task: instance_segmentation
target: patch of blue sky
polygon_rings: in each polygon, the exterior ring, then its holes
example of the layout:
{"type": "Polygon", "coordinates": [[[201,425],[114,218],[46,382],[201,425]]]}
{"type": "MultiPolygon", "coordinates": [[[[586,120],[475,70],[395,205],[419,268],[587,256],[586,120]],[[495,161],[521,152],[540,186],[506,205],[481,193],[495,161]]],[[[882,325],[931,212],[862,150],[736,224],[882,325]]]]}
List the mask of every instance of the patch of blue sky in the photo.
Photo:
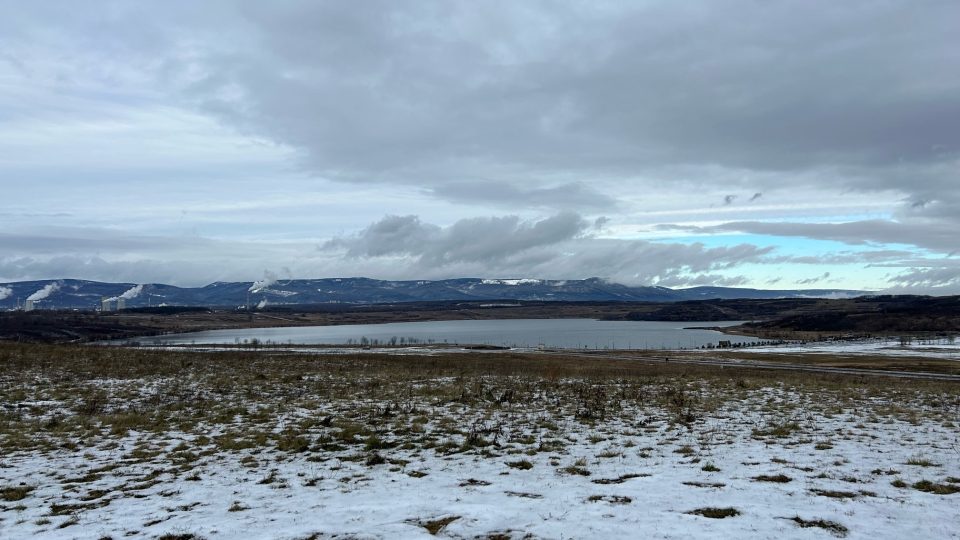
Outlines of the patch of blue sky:
{"type": "Polygon", "coordinates": [[[880,250],[898,250],[911,252],[919,256],[928,255],[928,251],[914,246],[903,244],[879,244],[873,243],[853,244],[831,240],[802,237],[788,237],[782,236],[736,233],[674,237],[657,241],[665,243],[679,243],[690,244],[699,243],[708,248],[727,247],[740,244],[750,244],[763,247],[772,246],[776,248],[773,255],[780,256],[811,256],[833,254],[840,252],[859,253],[880,250]]]}
{"type": "Polygon", "coordinates": [[[837,241],[798,237],[733,233],[712,235],[673,237],[659,241],[690,244],[699,243],[708,248],[720,248],[743,244],[750,244],[762,247],[772,246],[776,249],[769,255],[770,262],[747,262],[716,272],[728,278],[744,278],[744,287],[786,289],[846,289],[872,291],[882,290],[891,287],[890,278],[912,266],[910,260],[936,258],[940,256],[927,250],[906,244],[850,244],[837,241]],[[872,264],[866,256],[858,261],[855,254],[882,251],[909,253],[902,259],[895,256],[884,262],[876,261],[872,264]],[[855,255],[849,262],[831,261],[831,256],[842,255],[855,255]],[[782,261],[780,257],[803,258],[796,261],[782,261]],[[824,262],[817,262],[816,258],[822,258],[824,262]]]}
{"type": "MultiPolygon", "coordinates": [[[[796,208],[803,212],[801,222],[811,224],[831,224],[873,220],[891,220],[895,218],[894,210],[897,206],[887,203],[870,202],[866,208],[847,208],[840,210],[833,208],[818,212],[815,208],[796,208]],[[873,205],[880,204],[880,206],[873,205]]],[[[764,215],[762,221],[771,223],[798,222],[798,215],[789,212],[779,216],[764,215]]],[[[775,212],[783,212],[783,209],[776,208],[775,212]]]]}
{"type": "Polygon", "coordinates": [[[721,270],[715,273],[731,278],[742,278],[746,281],[740,286],[753,288],[768,289],[841,289],[871,291],[882,290],[891,286],[889,279],[898,272],[895,268],[870,267],[860,264],[824,264],[820,265],[800,264],[781,264],[775,265],[751,263],[744,263],[733,268],[721,270]]]}

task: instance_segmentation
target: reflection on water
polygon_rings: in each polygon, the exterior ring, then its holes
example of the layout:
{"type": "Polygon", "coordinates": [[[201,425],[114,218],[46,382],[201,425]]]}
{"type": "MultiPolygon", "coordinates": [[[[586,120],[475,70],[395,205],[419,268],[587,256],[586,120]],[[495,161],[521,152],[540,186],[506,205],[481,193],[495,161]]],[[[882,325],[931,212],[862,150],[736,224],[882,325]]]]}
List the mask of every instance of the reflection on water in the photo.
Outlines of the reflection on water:
{"type": "Polygon", "coordinates": [[[253,342],[283,344],[367,344],[374,345],[427,344],[477,344],[512,347],[536,347],[540,345],[560,348],[615,349],[677,349],[716,345],[722,340],[738,343],[754,343],[756,338],[724,334],[711,330],[684,328],[700,326],[717,327],[737,325],[739,321],[709,322],[601,321],[590,319],[506,319],[502,320],[465,320],[353,325],[265,328],[210,331],[143,338],[137,340],[143,344],[228,344],[253,342]]]}

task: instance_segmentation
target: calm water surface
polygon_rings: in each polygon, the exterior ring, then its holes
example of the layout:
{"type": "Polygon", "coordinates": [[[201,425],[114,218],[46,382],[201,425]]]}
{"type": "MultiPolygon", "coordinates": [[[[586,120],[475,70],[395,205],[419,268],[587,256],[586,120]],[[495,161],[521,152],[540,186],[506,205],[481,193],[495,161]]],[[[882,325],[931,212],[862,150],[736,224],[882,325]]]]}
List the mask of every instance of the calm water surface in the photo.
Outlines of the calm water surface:
{"type": "Polygon", "coordinates": [[[393,340],[397,342],[465,344],[479,344],[516,347],[535,347],[541,344],[557,348],[660,349],[695,348],[705,345],[716,345],[721,340],[749,343],[758,341],[753,337],[729,335],[710,330],[688,329],[683,327],[700,326],[720,327],[740,324],[741,321],[701,322],[604,321],[591,319],[511,319],[507,320],[464,320],[328,326],[288,327],[253,329],[221,330],[140,338],[139,342],[146,344],[229,344],[249,342],[255,339],[263,343],[291,344],[344,344],[365,342],[387,344],[393,340]]]}

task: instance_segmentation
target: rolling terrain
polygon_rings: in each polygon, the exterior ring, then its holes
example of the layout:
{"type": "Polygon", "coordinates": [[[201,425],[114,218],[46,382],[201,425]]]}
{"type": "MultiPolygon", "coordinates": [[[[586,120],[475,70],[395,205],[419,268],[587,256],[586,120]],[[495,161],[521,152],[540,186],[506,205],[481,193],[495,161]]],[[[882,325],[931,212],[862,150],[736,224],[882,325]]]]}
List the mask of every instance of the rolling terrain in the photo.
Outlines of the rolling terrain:
{"type": "Polygon", "coordinates": [[[253,310],[197,307],[153,307],[131,308],[118,312],[59,310],[12,311],[0,312],[0,340],[36,342],[80,342],[207,330],[224,329],[455,320],[581,318],[612,320],[683,321],[752,321],[739,326],[724,328],[731,333],[774,339],[817,339],[831,336],[960,333],[960,297],[878,296],[849,299],[744,299],[673,302],[597,302],[527,301],[404,302],[381,304],[328,304],[273,306],[253,310]]]}
{"type": "Polygon", "coordinates": [[[740,288],[706,287],[679,289],[651,286],[627,286],[596,278],[580,280],[500,279],[463,278],[433,281],[388,281],[365,278],[329,278],[278,281],[264,280],[253,282],[217,282],[201,287],[179,287],[161,284],[109,283],[70,279],[0,283],[0,309],[15,309],[30,300],[34,309],[100,309],[102,300],[108,299],[114,308],[119,299],[127,308],[156,306],[227,307],[307,306],[317,304],[373,304],[417,302],[472,301],[649,302],[667,302],[714,299],[843,298],[865,294],[859,291],[835,290],[764,290],[740,288]]]}

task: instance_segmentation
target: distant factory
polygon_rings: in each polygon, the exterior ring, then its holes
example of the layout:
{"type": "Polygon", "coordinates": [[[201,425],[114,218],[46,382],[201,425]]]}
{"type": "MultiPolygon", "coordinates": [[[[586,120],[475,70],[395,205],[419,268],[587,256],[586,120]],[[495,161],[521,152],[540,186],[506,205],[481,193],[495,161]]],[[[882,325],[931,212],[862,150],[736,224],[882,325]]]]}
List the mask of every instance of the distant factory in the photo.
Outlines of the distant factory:
{"type": "Polygon", "coordinates": [[[124,310],[126,307],[126,298],[122,297],[103,297],[101,300],[101,305],[100,312],[112,312],[124,310]]]}

